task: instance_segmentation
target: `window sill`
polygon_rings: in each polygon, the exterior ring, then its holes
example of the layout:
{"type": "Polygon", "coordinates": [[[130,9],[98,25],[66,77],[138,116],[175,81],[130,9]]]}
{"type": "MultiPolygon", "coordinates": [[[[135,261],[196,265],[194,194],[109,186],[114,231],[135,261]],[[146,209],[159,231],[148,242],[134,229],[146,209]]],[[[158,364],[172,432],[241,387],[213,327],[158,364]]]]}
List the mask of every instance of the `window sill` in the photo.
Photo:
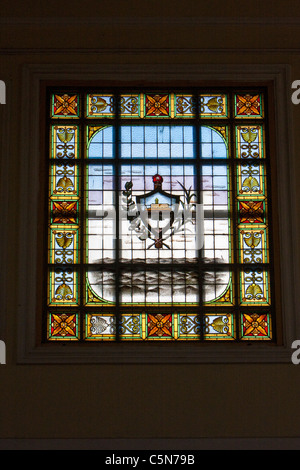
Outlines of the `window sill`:
{"type": "Polygon", "coordinates": [[[211,363],[215,364],[222,363],[291,363],[292,349],[282,346],[278,346],[273,343],[265,344],[250,343],[226,345],[222,344],[173,344],[150,345],[144,344],[101,344],[96,346],[89,344],[80,345],[56,344],[45,344],[28,351],[17,359],[19,363],[28,364],[80,364],[117,363],[122,364],[143,363],[154,364],[211,363]]]}

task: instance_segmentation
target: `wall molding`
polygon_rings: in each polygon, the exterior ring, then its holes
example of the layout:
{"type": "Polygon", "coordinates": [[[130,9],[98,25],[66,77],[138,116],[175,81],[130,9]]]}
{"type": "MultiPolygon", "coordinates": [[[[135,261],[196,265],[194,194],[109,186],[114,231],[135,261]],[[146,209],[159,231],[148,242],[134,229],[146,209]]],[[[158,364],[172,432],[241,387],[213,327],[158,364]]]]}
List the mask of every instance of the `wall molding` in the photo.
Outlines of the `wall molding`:
{"type": "MultiPolygon", "coordinates": [[[[137,457],[140,451],[150,451],[149,457],[153,451],[159,450],[162,451],[175,450],[178,455],[178,451],[189,450],[191,454],[193,451],[204,450],[300,450],[300,438],[296,437],[294,438],[200,438],[184,439],[180,438],[176,439],[75,439],[0,439],[0,450],[98,450],[102,451],[103,458],[112,456],[112,452],[116,455],[118,451],[125,451],[127,456],[130,450],[133,456],[137,457]]],[[[122,452],[118,455],[122,456],[122,452]]]]}
{"type": "Polygon", "coordinates": [[[21,221],[19,246],[20,262],[17,322],[18,326],[18,363],[58,363],[62,364],[77,363],[220,363],[291,363],[291,343],[296,339],[300,339],[300,325],[297,315],[296,292],[300,290],[298,268],[294,261],[294,254],[297,250],[295,221],[293,217],[295,202],[293,194],[296,184],[293,166],[292,128],[290,100],[290,68],[286,65],[253,64],[241,66],[200,64],[185,65],[175,64],[152,65],[150,70],[148,64],[133,65],[111,64],[87,64],[83,67],[77,64],[46,64],[28,64],[23,67],[22,86],[22,121],[20,181],[21,189],[20,195],[21,221]],[[165,345],[151,344],[113,344],[89,345],[85,347],[70,345],[66,347],[58,344],[36,345],[36,334],[35,327],[36,313],[40,308],[36,303],[36,276],[35,267],[37,263],[36,243],[37,239],[37,197],[39,186],[38,174],[40,157],[39,140],[40,85],[42,80],[63,81],[79,80],[86,81],[115,80],[116,76],[121,84],[132,79],[156,83],[163,82],[173,84],[174,80],[199,81],[254,83],[270,81],[274,83],[276,99],[276,135],[281,135],[276,144],[278,172],[281,183],[279,189],[279,216],[281,256],[281,279],[285,302],[282,306],[284,329],[284,345],[277,346],[260,342],[242,345],[218,344],[201,345],[181,344],[165,345]],[[27,192],[30,182],[32,191],[27,192]]]}
{"type": "Polygon", "coordinates": [[[185,56],[189,54],[223,54],[249,54],[253,56],[255,54],[263,55],[270,54],[300,54],[300,48],[243,48],[241,44],[240,48],[166,48],[99,48],[92,48],[88,47],[84,48],[65,48],[63,47],[57,48],[37,47],[33,48],[29,47],[23,48],[0,48],[0,54],[9,56],[10,55],[39,55],[43,54],[56,55],[62,55],[71,54],[82,55],[122,55],[124,54],[133,56],[138,55],[148,56],[152,54],[169,55],[173,54],[185,56]]]}
{"type": "Polygon", "coordinates": [[[134,16],[111,16],[107,17],[103,16],[93,17],[71,17],[67,16],[43,17],[0,17],[0,26],[17,27],[27,25],[31,26],[36,25],[43,27],[47,25],[52,25],[57,26],[64,25],[94,25],[141,26],[165,24],[177,26],[181,25],[230,25],[242,26],[249,25],[278,26],[300,26],[300,18],[298,17],[242,17],[219,17],[204,17],[196,16],[176,17],[160,15],[156,17],[134,16]]]}
{"type": "MultiPolygon", "coordinates": [[[[6,105],[0,104],[0,149],[2,164],[1,162],[0,181],[0,197],[2,208],[6,208],[1,211],[1,223],[2,229],[0,232],[0,245],[2,248],[0,252],[0,264],[3,268],[3,274],[0,285],[1,310],[0,315],[0,340],[6,341],[6,327],[7,305],[7,299],[6,295],[7,289],[7,278],[5,270],[9,265],[9,250],[4,249],[6,242],[6,232],[8,232],[11,224],[11,214],[6,209],[9,205],[9,196],[10,192],[9,183],[9,166],[10,142],[8,138],[11,114],[11,109],[6,98],[6,105]]],[[[6,95],[10,94],[11,86],[11,80],[3,75],[0,78],[5,81],[6,89],[6,95]]]]}

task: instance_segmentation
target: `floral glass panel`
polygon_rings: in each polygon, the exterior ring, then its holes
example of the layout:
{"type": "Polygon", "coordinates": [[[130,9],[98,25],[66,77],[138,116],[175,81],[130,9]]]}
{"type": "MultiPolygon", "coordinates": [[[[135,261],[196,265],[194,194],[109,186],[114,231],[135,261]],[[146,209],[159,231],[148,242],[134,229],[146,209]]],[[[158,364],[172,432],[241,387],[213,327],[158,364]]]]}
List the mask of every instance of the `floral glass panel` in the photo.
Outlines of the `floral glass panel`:
{"type": "Polygon", "coordinates": [[[68,93],[61,93],[57,94],[53,94],[51,98],[51,106],[50,117],[60,119],[65,119],[78,118],[80,114],[80,105],[79,103],[80,99],[78,94],[68,93]]]}
{"type": "Polygon", "coordinates": [[[234,116],[237,118],[251,119],[256,118],[261,119],[264,115],[264,102],[262,94],[258,93],[237,93],[234,98],[234,116]]]}

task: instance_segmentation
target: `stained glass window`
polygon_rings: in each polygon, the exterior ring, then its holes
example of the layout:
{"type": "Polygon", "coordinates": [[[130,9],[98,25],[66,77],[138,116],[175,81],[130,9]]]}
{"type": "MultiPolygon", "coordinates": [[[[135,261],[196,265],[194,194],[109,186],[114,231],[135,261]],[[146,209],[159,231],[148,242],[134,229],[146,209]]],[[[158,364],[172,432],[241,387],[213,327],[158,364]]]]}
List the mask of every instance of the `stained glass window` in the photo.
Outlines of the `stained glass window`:
{"type": "Polygon", "coordinates": [[[47,116],[49,141],[48,256],[48,277],[43,334],[45,341],[85,342],[122,341],[192,341],[196,342],[221,341],[232,342],[266,340],[275,341],[275,322],[272,287],[273,283],[270,218],[268,208],[271,204],[266,95],[264,90],[243,90],[228,88],[221,90],[98,90],[80,89],[49,89],[47,116]]]}

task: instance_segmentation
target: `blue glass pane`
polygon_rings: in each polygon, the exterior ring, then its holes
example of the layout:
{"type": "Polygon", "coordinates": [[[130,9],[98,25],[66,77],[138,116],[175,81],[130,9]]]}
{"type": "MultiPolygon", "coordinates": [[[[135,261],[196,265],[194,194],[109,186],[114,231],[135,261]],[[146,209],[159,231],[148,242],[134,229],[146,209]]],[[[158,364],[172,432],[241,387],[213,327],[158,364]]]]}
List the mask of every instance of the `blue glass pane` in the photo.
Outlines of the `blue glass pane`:
{"type": "Polygon", "coordinates": [[[112,127],[107,127],[102,129],[93,135],[88,147],[88,158],[113,158],[114,156],[115,129],[112,127]]]}
{"type": "Polygon", "coordinates": [[[194,126],[178,126],[162,125],[152,126],[121,126],[120,131],[120,152],[121,158],[156,158],[160,159],[164,158],[174,158],[183,159],[195,157],[194,134],[194,126]]]}
{"type": "Polygon", "coordinates": [[[204,126],[200,128],[200,154],[202,158],[214,158],[218,159],[223,158],[227,158],[227,147],[225,142],[221,134],[216,130],[209,127],[204,126]]]}
{"type": "MultiPolygon", "coordinates": [[[[172,126],[168,125],[148,126],[120,126],[120,154],[121,158],[144,159],[144,158],[167,159],[171,158],[184,159],[191,159],[195,158],[195,127],[190,125],[186,126],[172,126]]],[[[227,158],[227,146],[221,134],[216,130],[203,125],[200,129],[200,154],[202,158],[217,158],[215,159],[227,158]]],[[[110,126],[102,129],[94,134],[88,146],[88,158],[114,158],[115,130],[110,126]]]]}

